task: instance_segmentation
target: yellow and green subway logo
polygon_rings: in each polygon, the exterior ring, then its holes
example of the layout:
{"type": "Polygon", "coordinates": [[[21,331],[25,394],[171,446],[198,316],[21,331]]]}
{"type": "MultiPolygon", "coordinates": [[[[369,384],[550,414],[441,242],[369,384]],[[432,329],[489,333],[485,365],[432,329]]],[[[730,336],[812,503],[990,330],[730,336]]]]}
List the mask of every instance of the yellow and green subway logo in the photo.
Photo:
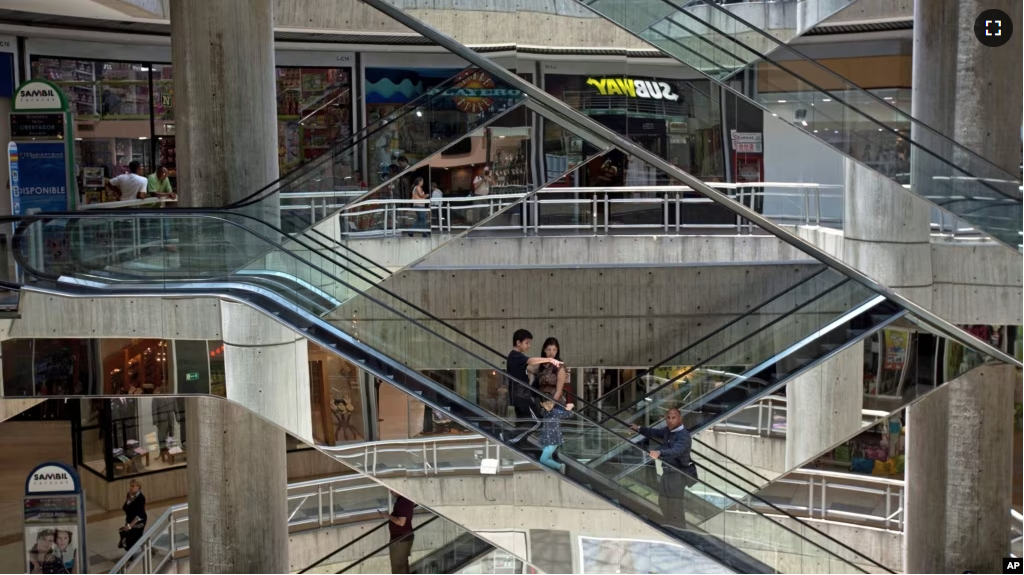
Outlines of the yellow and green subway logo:
{"type": "Polygon", "coordinates": [[[595,87],[601,95],[623,95],[638,98],[675,101],[679,99],[678,94],[674,93],[671,86],[666,82],[660,82],[627,78],[589,78],[586,83],[595,87]]]}

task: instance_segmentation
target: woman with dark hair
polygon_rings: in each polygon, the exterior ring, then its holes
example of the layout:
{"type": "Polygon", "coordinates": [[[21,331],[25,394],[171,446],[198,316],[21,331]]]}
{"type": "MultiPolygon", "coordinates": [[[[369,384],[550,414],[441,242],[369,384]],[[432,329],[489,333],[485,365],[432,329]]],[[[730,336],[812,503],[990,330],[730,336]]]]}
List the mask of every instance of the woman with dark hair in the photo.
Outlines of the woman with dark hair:
{"type": "MultiPolygon", "coordinates": [[[[544,393],[550,396],[558,403],[563,404],[570,402],[570,395],[571,389],[569,383],[568,369],[563,362],[558,367],[557,379],[553,388],[550,384],[545,385],[539,377],[534,377],[534,385],[544,393]]],[[[560,351],[560,345],[557,339],[553,337],[548,337],[543,343],[541,350],[541,357],[546,358],[554,359],[561,362],[560,351]]],[[[536,367],[533,371],[534,375],[538,373],[536,367]]]]}
{"type": "MultiPolygon", "coordinates": [[[[424,181],[422,177],[416,177],[413,182],[412,197],[414,201],[412,207],[420,211],[415,211],[415,227],[416,231],[421,231],[424,237],[429,237],[429,232],[428,216],[429,206],[427,202],[429,197],[424,187],[424,181]]],[[[410,232],[410,237],[416,232],[410,232]]]]}

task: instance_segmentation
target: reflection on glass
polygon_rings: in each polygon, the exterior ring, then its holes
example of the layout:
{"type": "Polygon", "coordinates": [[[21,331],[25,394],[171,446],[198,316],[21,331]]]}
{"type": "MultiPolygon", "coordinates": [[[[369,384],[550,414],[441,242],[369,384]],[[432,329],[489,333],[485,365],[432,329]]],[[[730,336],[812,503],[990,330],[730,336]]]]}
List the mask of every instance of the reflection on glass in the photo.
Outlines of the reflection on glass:
{"type": "Polygon", "coordinates": [[[113,338],[100,340],[100,354],[104,393],[114,395],[123,394],[127,395],[173,393],[173,383],[170,379],[170,368],[173,360],[168,340],[158,339],[122,339],[113,338]]]}
{"type": "Polygon", "coordinates": [[[309,359],[310,382],[314,437],[317,443],[325,445],[336,445],[344,442],[365,440],[367,433],[364,418],[365,409],[359,370],[352,364],[310,342],[308,355],[309,359]]]}

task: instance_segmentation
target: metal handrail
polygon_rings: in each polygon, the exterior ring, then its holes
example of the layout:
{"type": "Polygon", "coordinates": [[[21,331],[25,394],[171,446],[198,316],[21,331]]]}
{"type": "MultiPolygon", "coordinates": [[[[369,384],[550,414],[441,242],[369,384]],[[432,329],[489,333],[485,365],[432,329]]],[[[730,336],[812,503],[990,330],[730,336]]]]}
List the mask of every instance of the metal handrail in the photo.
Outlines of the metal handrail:
{"type": "MultiPolygon", "coordinates": [[[[473,228],[474,233],[520,231],[525,235],[556,231],[589,230],[596,234],[608,234],[614,231],[632,231],[646,235],[677,235],[688,229],[735,229],[737,234],[751,234],[754,228],[739,217],[732,224],[680,223],[686,205],[709,205],[715,202],[707,197],[683,197],[684,193],[700,193],[689,186],[666,186],[646,186],[551,188],[515,193],[424,199],[367,199],[359,201],[343,201],[365,195],[362,189],[282,193],[282,212],[308,211],[312,221],[323,219],[333,210],[342,210],[338,214],[350,238],[366,238],[424,232],[453,234],[473,228]],[[520,201],[524,202],[532,223],[525,220],[516,225],[500,225],[496,222],[454,224],[453,214],[475,210],[491,216],[520,201]],[[618,224],[608,216],[615,205],[644,205],[664,205],[661,221],[638,224],[618,224]],[[563,206],[586,209],[595,221],[571,224],[541,224],[538,217],[540,206],[563,206]],[[435,215],[428,228],[398,225],[402,218],[429,211],[435,215]],[[358,230],[351,220],[382,213],[384,220],[382,229],[358,230]],[[625,194],[644,194],[659,197],[625,198],[625,194]],[[565,196],[571,194],[578,197],[553,199],[544,196],[565,196]]],[[[794,199],[791,203],[803,208],[796,213],[774,213],[766,216],[783,225],[823,226],[839,229],[844,217],[824,214],[822,208],[823,200],[837,200],[843,198],[843,185],[787,182],[752,182],[748,183],[708,183],[710,187],[721,191],[741,204],[765,197],[794,199]]],[[[959,241],[987,241],[991,239],[953,215],[938,208],[930,223],[933,236],[959,241]]]]}
{"type": "MultiPolygon", "coordinates": [[[[349,522],[363,516],[376,516],[377,508],[370,510],[358,510],[346,513],[335,513],[334,494],[367,489],[385,490],[380,484],[361,474],[351,474],[288,484],[288,502],[300,501],[289,514],[288,529],[316,529],[349,522]],[[295,516],[306,502],[316,500],[318,512],[316,519],[300,519],[295,516]],[[324,514],[324,503],[330,512],[324,514]],[[312,488],[316,491],[302,492],[312,488]]],[[[150,523],[140,539],[114,566],[108,573],[133,573],[141,565],[144,573],[158,573],[165,564],[189,549],[188,543],[181,543],[178,525],[188,522],[188,503],[172,505],[155,521],[150,523]],[[157,540],[165,531],[168,535],[167,550],[160,547],[157,540]]],[[[389,507],[391,496],[389,492],[389,507]]]]}
{"type": "MultiPolygon", "coordinates": [[[[784,416],[787,412],[787,397],[768,395],[760,398],[753,403],[741,408],[731,417],[713,424],[712,429],[723,432],[751,433],[763,437],[786,436],[786,429],[776,430],[772,424],[776,415],[780,414],[784,416]],[[738,424],[730,424],[731,419],[743,411],[757,410],[757,424],[753,426],[738,424]]],[[[879,418],[888,416],[891,412],[879,410],[862,409],[862,427],[866,427],[875,423],[879,418]]]]}

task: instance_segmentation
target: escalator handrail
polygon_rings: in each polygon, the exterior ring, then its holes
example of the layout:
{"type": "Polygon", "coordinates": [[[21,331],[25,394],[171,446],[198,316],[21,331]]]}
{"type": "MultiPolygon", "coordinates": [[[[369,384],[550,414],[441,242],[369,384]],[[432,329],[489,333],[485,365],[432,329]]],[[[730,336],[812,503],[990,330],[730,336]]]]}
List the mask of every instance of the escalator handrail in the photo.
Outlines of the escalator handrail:
{"type": "Polygon", "coordinates": [[[387,118],[382,118],[345,138],[339,138],[332,146],[316,157],[304,162],[288,173],[269,183],[245,197],[222,207],[226,209],[245,207],[262,200],[258,196],[267,192],[272,192],[266,196],[279,193],[286,180],[295,180],[311,171],[310,167],[320,159],[332,156],[338,152],[353,148],[384,127],[408,115],[421,105],[424,98],[428,99],[437,95],[436,90],[442,89],[464,78],[468,70],[478,68],[472,64],[435,87],[390,113],[387,118]]]}
{"type": "MultiPolygon", "coordinates": [[[[656,394],[671,385],[698,369],[700,369],[711,361],[746,341],[765,332],[779,322],[791,317],[793,314],[852,281],[848,277],[823,291],[786,313],[775,318],[760,328],[744,336],[735,342],[731,342],[724,348],[712,354],[708,357],[673,377],[654,389],[645,392],[645,397],[656,394]]],[[[611,415],[614,417],[645,400],[645,398],[640,399],[620,408],[611,415]]]]}
{"type": "MultiPolygon", "coordinates": [[[[367,531],[324,556],[312,564],[296,573],[305,574],[325,561],[337,554],[367,538],[390,524],[389,520],[379,524],[374,528],[367,531]]],[[[361,558],[357,563],[362,561],[361,558]]]]}
{"type": "MultiPolygon", "coordinates": [[[[891,112],[907,118],[914,125],[922,127],[930,132],[929,137],[939,138],[956,148],[958,152],[962,152],[989,165],[989,167],[1002,172],[1012,180],[1020,182],[1020,178],[1013,175],[984,157],[936,130],[885,100],[868,91],[812,58],[808,57],[795,47],[779,39],[747,21],[738,15],[713,2],[705,0],[690,0],[687,6],[679,7],[675,0],[662,0],[677,10],[684,11],[690,5],[698,2],[722,13],[727,13],[730,18],[737,20],[764,38],[775,44],[777,48],[782,48],[799,56],[800,62],[809,63],[815,67],[816,71],[828,75],[844,84],[848,84],[855,91],[862,95],[866,96],[875,104],[880,104],[891,112]]],[[[759,57],[768,61],[778,64],[760,52],[743,46],[759,57]]],[[[819,91],[826,92],[810,82],[807,83],[819,91]]],[[[806,82],[806,80],[798,75],[790,71],[793,75],[806,82]]]]}
{"type": "MultiPolygon", "coordinates": [[[[775,60],[763,54],[725,32],[687,11],[689,17],[724,36],[763,60],[772,64],[814,89],[862,116],[876,125],[891,132],[893,128],[884,122],[862,111],[856,106],[811,82],[799,74],[781,65],[775,60]]],[[[938,132],[890,104],[886,103],[893,112],[909,119],[913,126],[919,126],[929,131],[929,138],[940,138],[961,153],[984,163],[991,169],[997,171],[1001,179],[1020,184],[1021,180],[988,160],[938,132]]],[[[1016,203],[1023,202],[1024,198],[1009,195],[1004,191],[990,185],[984,179],[974,175],[972,171],[962,168],[911,138],[908,134],[903,138],[911,145],[932,156],[936,159],[968,176],[976,179],[996,194],[1016,203]]],[[[716,6],[715,8],[744,23],[763,35],[770,37],[767,33],[741,19],[728,11],[716,6]]],[[[844,79],[833,72],[832,74],[861,92],[867,93],[848,80],[844,79]]],[[[702,41],[719,47],[701,35],[695,35],[702,41]]],[[[668,16],[665,19],[678,26],[683,26],[668,16]]],[[[678,6],[671,0],[660,0],[671,6],[678,6]]],[[[793,49],[773,38],[772,40],[792,50],[793,49]]],[[[868,93],[871,98],[883,102],[885,101],[868,93]]],[[[766,109],[755,101],[749,100],[759,107],[766,109]]],[[[723,85],[725,81],[717,81],[723,85]]],[[[706,76],[702,71],[696,70],[706,76]]],[[[806,59],[807,57],[797,52],[806,59]]]]}
{"type": "Polygon", "coordinates": [[[594,403],[599,403],[609,397],[630,385],[635,383],[655,370],[663,366],[677,357],[701,344],[739,322],[756,313],[763,308],[808,282],[814,278],[828,271],[831,269],[825,266],[823,268],[797,282],[746,312],[738,316],[679,351],[662,360],[658,363],[644,370],[641,374],[634,377],[610,391],[605,393],[596,399],[594,403]]]}
{"type": "MultiPolygon", "coordinates": [[[[434,515],[414,528],[409,532],[402,535],[398,539],[391,540],[386,544],[377,548],[355,561],[336,573],[341,574],[369,559],[374,557],[379,553],[387,549],[396,542],[401,541],[407,538],[415,536],[416,532],[427,527],[435,521],[441,520],[440,516],[434,515]]],[[[385,525],[389,524],[390,520],[385,525]]]]}

